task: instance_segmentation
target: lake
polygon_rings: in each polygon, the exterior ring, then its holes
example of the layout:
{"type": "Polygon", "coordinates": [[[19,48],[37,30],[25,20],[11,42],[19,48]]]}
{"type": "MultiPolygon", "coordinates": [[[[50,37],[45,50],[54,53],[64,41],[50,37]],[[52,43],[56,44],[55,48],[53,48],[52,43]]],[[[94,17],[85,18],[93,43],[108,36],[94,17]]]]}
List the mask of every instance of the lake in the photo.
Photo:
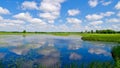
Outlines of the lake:
{"type": "Polygon", "coordinates": [[[25,36],[19,35],[0,35],[0,66],[1,66],[5,68],[41,68],[43,68],[39,66],[44,66],[44,68],[63,68],[68,65],[75,64],[79,65],[84,64],[86,65],[91,63],[94,62],[114,62],[113,58],[111,54],[111,49],[112,47],[118,45],[114,43],[101,42],[97,42],[83,41],[80,36],[62,36],[44,35],[29,35],[25,36]]]}

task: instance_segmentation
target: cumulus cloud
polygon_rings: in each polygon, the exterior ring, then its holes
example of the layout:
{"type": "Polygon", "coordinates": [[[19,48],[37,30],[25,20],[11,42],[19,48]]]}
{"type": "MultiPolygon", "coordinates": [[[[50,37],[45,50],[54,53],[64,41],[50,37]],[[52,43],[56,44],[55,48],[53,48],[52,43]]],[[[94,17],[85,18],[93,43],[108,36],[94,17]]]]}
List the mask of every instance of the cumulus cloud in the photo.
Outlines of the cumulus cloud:
{"type": "Polygon", "coordinates": [[[107,6],[112,3],[112,0],[107,1],[103,0],[89,0],[88,3],[91,7],[95,7],[99,4],[104,5],[102,6],[107,6]]]}
{"type": "Polygon", "coordinates": [[[48,20],[52,20],[56,19],[56,15],[54,15],[51,13],[41,13],[40,16],[41,17],[48,20]]]}
{"type": "Polygon", "coordinates": [[[120,24],[116,24],[112,25],[112,28],[110,28],[118,31],[120,30],[119,26],[120,28],[120,24]]]}
{"type": "Polygon", "coordinates": [[[103,23],[103,21],[94,21],[89,23],[91,24],[89,25],[97,26],[95,25],[99,25],[103,23]]]}
{"type": "Polygon", "coordinates": [[[5,23],[10,23],[14,25],[15,24],[24,24],[26,22],[19,20],[14,20],[8,19],[4,19],[0,22],[5,23]]]}
{"type": "Polygon", "coordinates": [[[46,24],[45,22],[38,18],[34,18],[30,15],[31,14],[27,12],[25,13],[20,13],[13,16],[14,18],[28,22],[32,23],[41,24],[41,25],[46,24]]]}
{"type": "Polygon", "coordinates": [[[103,18],[103,16],[101,15],[94,14],[90,15],[87,15],[86,18],[88,20],[98,20],[103,18]]]}
{"type": "Polygon", "coordinates": [[[67,22],[70,23],[74,24],[78,24],[82,22],[82,20],[75,18],[67,18],[67,22]]]}
{"type": "Polygon", "coordinates": [[[40,13],[39,16],[44,19],[45,19],[50,23],[54,23],[54,20],[58,18],[60,14],[61,4],[62,2],[63,4],[64,0],[53,0],[51,3],[51,0],[42,0],[42,1],[39,8],[40,8],[40,10],[44,13],[40,13]]]}
{"type": "Polygon", "coordinates": [[[10,14],[10,11],[8,9],[1,7],[0,8],[0,14],[10,14]]]}
{"type": "Polygon", "coordinates": [[[103,6],[107,6],[111,4],[112,2],[112,0],[106,1],[105,0],[101,0],[101,2],[103,6]]]}
{"type": "Polygon", "coordinates": [[[107,22],[112,23],[119,23],[120,22],[120,18],[110,18],[112,19],[107,19],[107,22]]]}
{"type": "Polygon", "coordinates": [[[22,20],[29,20],[33,17],[27,12],[25,13],[20,13],[13,16],[15,18],[22,20]]]}
{"type": "Polygon", "coordinates": [[[5,31],[9,31],[10,30],[10,31],[19,31],[24,29],[24,26],[23,25],[25,24],[25,22],[21,20],[16,20],[16,19],[6,19],[0,16],[0,27],[2,28],[0,30],[4,31],[5,30],[5,31]],[[8,30],[8,29],[10,29],[8,30]]]}
{"type": "Polygon", "coordinates": [[[118,11],[117,16],[120,17],[120,12],[119,13],[118,11]]]}
{"type": "Polygon", "coordinates": [[[90,14],[86,16],[86,19],[91,21],[98,20],[102,19],[102,18],[111,16],[112,15],[116,13],[109,11],[108,12],[97,14],[90,14]]]}
{"type": "Polygon", "coordinates": [[[112,1],[107,1],[109,2],[102,2],[102,5],[106,6],[112,3],[112,1]]]}
{"type": "Polygon", "coordinates": [[[8,19],[4,19],[4,18],[0,16],[0,21],[1,25],[3,23],[10,24],[14,24],[12,25],[17,24],[24,24],[25,22],[21,20],[16,20],[8,19]]]}
{"type": "Polygon", "coordinates": [[[77,9],[70,9],[72,10],[68,10],[69,17],[70,16],[75,16],[79,14],[81,12],[77,9]]]}
{"type": "Polygon", "coordinates": [[[99,15],[106,16],[110,16],[114,14],[115,14],[115,12],[107,11],[109,12],[102,13],[99,15]]]}
{"type": "Polygon", "coordinates": [[[115,6],[116,9],[120,10],[120,0],[115,6]]]}
{"type": "Polygon", "coordinates": [[[89,0],[88,3],[91,7],[96,7],[98,4],[98,0],[89,0]]]}
{"type": "Polygon", "coordinates": [[[4,19],[2,18],[4,17],[0,16],[0,21],[4,19]]]}
{"type": "Polygon", "coordinates": [[[38,9],[37,4],[37,3],[33,1],[29,2],[31,1],[26,1],[22,3],[22,9],[28,9],[33,10],[34,9],[38,9]]]}
{"type": "Polygon", "coordinates": [[[41,25],[46,25],[46,23],[40,19],[38,18],[34,18],[32,19],[28,22],[35,23],[33,24],[37,23],[41,25]]]}

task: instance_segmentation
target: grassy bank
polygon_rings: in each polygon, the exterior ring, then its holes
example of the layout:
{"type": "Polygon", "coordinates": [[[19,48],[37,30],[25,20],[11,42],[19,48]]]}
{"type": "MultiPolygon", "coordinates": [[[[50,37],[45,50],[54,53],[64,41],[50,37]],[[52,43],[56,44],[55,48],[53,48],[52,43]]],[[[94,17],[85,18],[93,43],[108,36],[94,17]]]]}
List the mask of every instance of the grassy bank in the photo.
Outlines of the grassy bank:
{"type": "Polygon", "coordinates": [[[98,41],[111,42],[115,42],[120,43],[120,34],[81,34],[83,40],[94,41],[98,41]]]}
{"type": "Polygon", "coordinates": [[[112,55],[115,61],[115,65],[116,63],[115,68],[120,68],[120,46],[116,46],[112,48],[112,55]]]}

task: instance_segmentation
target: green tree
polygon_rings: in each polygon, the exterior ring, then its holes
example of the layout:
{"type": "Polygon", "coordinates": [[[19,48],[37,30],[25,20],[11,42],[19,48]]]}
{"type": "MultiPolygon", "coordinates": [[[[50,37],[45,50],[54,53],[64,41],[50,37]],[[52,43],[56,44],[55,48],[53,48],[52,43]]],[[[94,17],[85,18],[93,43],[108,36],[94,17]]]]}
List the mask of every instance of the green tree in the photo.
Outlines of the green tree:
{"type": "Polygon", "coordinates": [[[26,30],[23,30],[23,33],[26,33],[26,30]]]}
{"type": "Polygon", "coordinates": [[[91,33],[93,33],[93,30],[91,30],[91,33]]]}

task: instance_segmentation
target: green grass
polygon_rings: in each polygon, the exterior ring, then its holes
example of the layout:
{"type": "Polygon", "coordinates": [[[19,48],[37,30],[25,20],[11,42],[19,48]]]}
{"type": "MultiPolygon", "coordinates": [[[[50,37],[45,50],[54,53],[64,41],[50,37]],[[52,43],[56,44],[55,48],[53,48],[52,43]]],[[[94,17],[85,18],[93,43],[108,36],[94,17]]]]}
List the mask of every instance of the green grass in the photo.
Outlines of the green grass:
{"type": "Polygon", "coordinates": [[[120,46],[114,46],[112,49],[112,55],[115,61],[115,65],[116,63],[115,68],[120,68],[120,46]]]}
{"type": "Polygon", "coordinates": [[[98,41],[111,42],[115,42],[120,43],[120,34],[79,34],[81,35],[83,40],[94,41],[98,41]]]}
{"type": "Polygon", "coordinates": [[[120,46],[114,46],[112,49],[112,54],[114,58],[120,59],[120,46]]]}

